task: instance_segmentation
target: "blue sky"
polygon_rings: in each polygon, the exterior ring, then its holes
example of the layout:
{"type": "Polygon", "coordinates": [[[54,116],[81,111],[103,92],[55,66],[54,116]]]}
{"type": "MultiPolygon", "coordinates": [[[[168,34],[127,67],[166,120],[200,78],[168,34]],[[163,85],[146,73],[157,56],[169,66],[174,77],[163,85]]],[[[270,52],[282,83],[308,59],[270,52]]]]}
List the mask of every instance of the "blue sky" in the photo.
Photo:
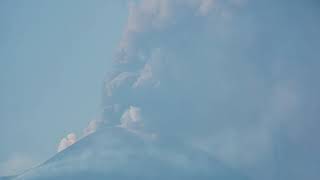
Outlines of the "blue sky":
{"type": "Polygon", "coordinates": [[[87,124],[91,120],[99,116],[103,81],[110,66],[114,51],[122,35],[127,15],[127,5],[122,1],[41,1],[37,0],[25,1],[15,1],[5,0],[0,2],[0,100],[0,164],[18,156],[31,158],[36,163],[43,161],[54,154],[61,138],[70,131],[80,132],[87,124]]]}

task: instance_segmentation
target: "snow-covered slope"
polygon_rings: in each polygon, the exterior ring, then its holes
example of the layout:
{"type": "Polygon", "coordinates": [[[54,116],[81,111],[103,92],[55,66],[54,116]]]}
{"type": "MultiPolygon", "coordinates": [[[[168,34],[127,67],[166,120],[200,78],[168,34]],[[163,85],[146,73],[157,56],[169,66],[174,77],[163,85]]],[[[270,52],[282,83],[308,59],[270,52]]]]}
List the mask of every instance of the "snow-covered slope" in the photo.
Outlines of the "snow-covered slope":
{"type": "Polygon", "coordinates": [[[161,179],[198,179],[241,180],[247,179],[218,161],[210,157],[205,153],[197,150],[172,138],[159,139],[149,139],[121,128],[116,127],[108,128],[107,127],[95,133],[84,138],[39,166],[30,170],[23,174],[16,177],[15,179],[108,179],[112,180],[133,179],[140,179],[138,180],[150,179],[154,180],[161,179]]]}

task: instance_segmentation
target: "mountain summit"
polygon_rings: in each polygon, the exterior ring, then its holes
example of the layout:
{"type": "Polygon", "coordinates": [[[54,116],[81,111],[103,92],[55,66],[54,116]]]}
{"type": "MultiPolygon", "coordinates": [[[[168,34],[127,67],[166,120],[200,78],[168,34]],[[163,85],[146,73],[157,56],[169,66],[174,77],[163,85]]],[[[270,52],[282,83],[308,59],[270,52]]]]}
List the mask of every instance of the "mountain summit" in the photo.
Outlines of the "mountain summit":
{"type": "Polygon", "coordinates": [[[209,179],[230,180],[245,180],[245,177],[237,173],[232,169],[225,166],[220,162],[212,158],[204,152],[195,149],[188,145],[183,143],[177,139],[171,138],[171,140],[158,138],[147,138],[138,134],[119,127],[104,127],[98,131],[82,139],[73,145],[57,154],[53,157],[41,165],[30,170],[14,178],[19,179],[31,180],[38,179],[46,180],[53,179],[115,179],[119,180],[130,179],[151,180],[165,179],[169,180],[174,179],[192,179],[205,180],[209,179]]]}

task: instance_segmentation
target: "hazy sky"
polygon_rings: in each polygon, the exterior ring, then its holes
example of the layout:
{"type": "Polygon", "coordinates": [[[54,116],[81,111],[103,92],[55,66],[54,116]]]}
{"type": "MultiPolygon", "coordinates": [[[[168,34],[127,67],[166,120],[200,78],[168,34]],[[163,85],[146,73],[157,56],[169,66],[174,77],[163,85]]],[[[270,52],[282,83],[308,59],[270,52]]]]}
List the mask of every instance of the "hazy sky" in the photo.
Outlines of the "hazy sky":
{"type": "Polygon", "coordinates": [[[280,179],[319,179],[320,145],[319,134],[320,85],[319,81],[320,73],[319,49],[320,45],[319,2],[315,0],[260,0],[145,0],[125,2],[121,1],[38,1],[1,1],[1,57],[0,146],[0,170],[28,167],[33,163],[41,162],[55,153],[60,140],[62,149],[76,141],[75,134],[79,137],[80,133],[90,120],[97,118],[104,121],[109,125],[119,125],[130,130],[166,138],[176,137],[256,180],[280,179]]]}
{"type": "Polygon", "coordinates": [[[15,170],[34,163],[38,163],[50,157],[56,152],[57,146],[61,138],[70,131],[80,132],[87,124],[91,120],[99,116],[103,80],[110,65],[114,50],[122,34],[127,15],[127,5],[122,1],[107,1],[103,0],[91,1],[44,1],[38,0],[22,1],[1,0],[0,5],[0,142],[0,169],[10,162],[15,170]]]}

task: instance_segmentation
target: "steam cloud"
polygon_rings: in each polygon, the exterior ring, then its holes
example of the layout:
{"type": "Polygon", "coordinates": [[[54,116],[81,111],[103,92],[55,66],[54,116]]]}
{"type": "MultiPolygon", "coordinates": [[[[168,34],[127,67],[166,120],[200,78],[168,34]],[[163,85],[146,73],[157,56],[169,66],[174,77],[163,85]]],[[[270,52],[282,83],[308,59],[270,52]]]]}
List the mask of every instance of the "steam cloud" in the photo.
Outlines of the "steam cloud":
{"type": "Polygon", "coordinates": [[[320,135],[314,127],[319,127],[319,114],[316,109],[320,108],[319,94],[320,87],[318,81],[320,64],[316,47],[319,47],[319,27],[316,22],[317,12],[314,1],[279,1],[213,0],[142,0],[137,3],[132,1],[129,6],[129,14],[127,24],[115,58],[114,70],[105,83],[104,110],[103,119],[110,125],[119,125],[130,129],[142,126],[140,112],[143,112],[144,128],[156,133],[160,136],[177,137],[209,153],[229,165],[242,171],[255,179],[302,179],[306,177],[317,177],[318,174],[314,167],[319,164],[312,158],[320,149],[320,142],[311,140],[320,135]]]}
{"type": "MultiPolygon", "coordinates": [[[[117,126],[144,135],[150,135],[144,131],[153,132],[162,137],[177,137],[197,148],[201,149],[230,166],[241,171],[253,179],[318,179],[320,142],[315,139],[320,135],[317,127],[319,127],[320,85],[318,81],[320,64],[317,47],[320,46],[320,28],[317,22],[319,15],[316,1],[285,0],[280,2],[275,0],[265,1],[237,0],[142,0],[138,2],[130,0],[128,21],[114,59],[114,70],[105,82],[105,86],[102,123],[109,126],[117,126]]],[[[90,123],[84,134],[86,135],[96,131],[98,126],[94,123],[90,123]]],[[[63,148],[71,144],[69,138],[65,138],[61,142],[63,148]]]]}
{"type": "MultiPolygon", "coordinates": [[[[57,151],[58,152],[60,152],[72,145],[78,140],[76,135],[75,133],[71,133],[66,136],[67,137],[62,138],[58,146],[57,151]]],[[[91,120],[88,125],[83,131],[83,135],[79,137],[81,138],[80,139],[91,134],[95,132],[100,128],[103,126],[104,122],[100,120],[91,120]]]]}
{"type": "Polygon", "coordinates": [[[130,106],[128,110],[125,111],[121,118],[120,123],[121,121],[120,127],[126,128],[132,130],[139,129],[143,128],[143,124],[142,122],[140,108],[132,106],[130,106]]]}
{"type": "Polygon", "coordinates": [[[66,136],[68,137],[62,138],[62,139],[59,144],[57,151],[59,152],[65,149],[73,144],[77,141],[76,135],[77,134],[71,133],[66,136]]]}
{"type": "Polygon", "coordinates": [[[99,120],[93,120],[89,122],[88,126],[84,129],[83,136],[86,136],[91,134],[95,132],[102,126],[103,126],[103,121],[99,120]]]}

